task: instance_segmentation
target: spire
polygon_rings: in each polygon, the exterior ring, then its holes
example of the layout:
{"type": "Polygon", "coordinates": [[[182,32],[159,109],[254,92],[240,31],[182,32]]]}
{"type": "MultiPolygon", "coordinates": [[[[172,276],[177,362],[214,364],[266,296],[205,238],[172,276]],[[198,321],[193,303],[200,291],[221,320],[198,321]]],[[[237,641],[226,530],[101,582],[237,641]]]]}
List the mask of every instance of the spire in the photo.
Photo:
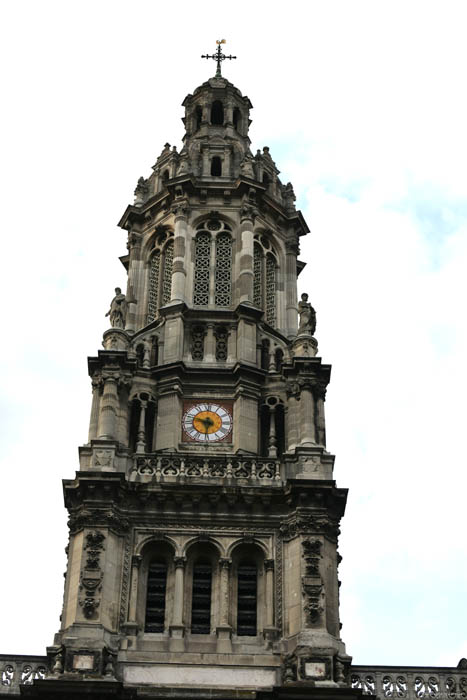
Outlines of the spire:
{"type": "Polygon", "coordinates": [[[216,53],[209,55],[202,55],[201,58],[205,58],[207,59],[211,58],[217,61],[217,68],[216,72],[215,77],[222,77],[221,72],[221,62],[227,59],[231,60],[238,58],[231,55],[227,56],[221,52],[221,45],[226,43],[225,39],[220,40],[216,40],[217,48],[216,53]]]}

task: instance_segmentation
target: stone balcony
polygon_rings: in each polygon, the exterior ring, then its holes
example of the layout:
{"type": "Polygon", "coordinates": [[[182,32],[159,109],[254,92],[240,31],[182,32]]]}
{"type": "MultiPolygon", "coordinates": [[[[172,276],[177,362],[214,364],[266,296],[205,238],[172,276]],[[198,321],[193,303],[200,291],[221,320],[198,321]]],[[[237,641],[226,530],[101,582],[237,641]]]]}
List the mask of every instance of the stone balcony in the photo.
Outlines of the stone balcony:
{"type": "Polygon", "coordinates": [[[207,456],[194,454],[173,453],[169,454],[135,454],[133,466],[130,470],[129,481],[144,483],[155,482],[181,482],[212,483],[218,481],[249,485],[281,485],[284,478],[284,466],[279,459],[226,455],[207,456]]]}
{"type": "Polygon", "coordinates": [[[417,700],[433,698],[438,698],[442,700],[463,700],[467,698],[467,663],[465,659],[459,662],[458,668],[443,667],[379,666],[351,666],[351,687],[362,691],[364,695],[373,695],[382,700],[386,698],[417,700]]]}
{"type": "MultiPolygon", "coordinates": [[[[364,695],[376,696],[380,700],[388,698],[411,700],[465,700],[467,696],[467,662],[462,659],[457,668],[453,667],[374,666],[352,666],[350,676],[351,687],[356,690],[361,690],[364,695]]],[[[0,655],[0,695],[20,696],[20,685],[32,685],[35,679],[45,679],[49,674],[47,670],[47,656],[10,655],[0,655]]],[[[83,675],[76,672],[77,677],[83,675]]],[[[117,663],[117,676],[119,676],[117,663]]]]}

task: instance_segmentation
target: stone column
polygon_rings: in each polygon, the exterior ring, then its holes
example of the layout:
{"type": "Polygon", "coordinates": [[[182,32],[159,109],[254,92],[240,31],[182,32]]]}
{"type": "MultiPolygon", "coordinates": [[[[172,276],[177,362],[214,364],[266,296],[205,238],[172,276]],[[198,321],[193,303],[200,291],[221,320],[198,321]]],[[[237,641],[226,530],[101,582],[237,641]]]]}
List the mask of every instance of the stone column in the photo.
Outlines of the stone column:
{"type": "Polygon", "coordinates": [[[299,425],[300,421],[299,416],[300,406],[297,395],[298,387],[297,388],[293,385],[288,388],[288,417],[286,438],[287,442],[287,451],[293,451],[299,442],[299,425]]]}
{"type": "Polygon", "coordinates": [[[186,561],[186,557],[174,557],[175,575],[174,592],[173,615],[171,629],[183,627],[183,617],[184,595],[184,572],[186,561]]]}
{"type": "Polygon", "coordinates": [[[229,626],[229,576],[231,561],[230,559],[222,558],[219,560],[220,574],[220,627],[225,627],[229,626]]]}
{"type": "Polygon", "coordinates": [[[172,279],[172,287],[171,300],[185,302],[186,300],[186,270],[185,266],[187,238],[187,221],[188,209],[185,201],[174,205],[175,220],[174,243],[174,253],[172,279]]]}
{"type": "Polygon", "coordinates": [[[92,379],[92,402],[89,427],[88,442],[90,442],[97,437],[99,417],[100,396],[101,390],[101,382],[100,378],[98,379],[92,379]]]}
{"type": "Polygon", "coordinates": [[[311,384],[306,383],[301,390],[301,410],[300,433],[300,445],[316,445],[314,405],[314,399],[311,386],[311,384]]]}
{"type": "Polygon", "coordinates": [[[248,206],[242,208],[241,215],[241,242],[240,265],[240,270],[238,282],[240,294],[239,297],[240,302],[253,303],[253,280],[254,276],[253,267],[253,248],[254,244],[253,223],[252,207],[248,206]]]}
{"type": "Polygon", "coordinates": [[[116,431],[119,403],[117,379],[113,376],[107,376],[104,381],[103,395],[100,404],[100,408],[98,432],[99,439],[108,439],[112,440],[116,439],[116,431]]]}
{"type": "Polygon", "coordinates": [[[139,571],[142,559],[141,555],[133,555],[132,560],[130,594],[128,616],[128,623],[134,627],[136,632],[137,625],[136,620],[137,600],[139,573],[139,571]]]}
{"type": "Polygon", "coordinates": [[[217,653],[227,653],[231,652],[231,627],[229,623],[229,613],[230,587],[229,583],[230,575],[231,560],[226,558],[219,558],[220,575],[219,580],[219,624],[216,628],[217,638],[217,653]]]}
{"type": "Polygon", "coordinates": [[[266,581],[265,602],[266,606],[265,627],[271,629],[274,625],[274,559],[266,559],[264,563],[266,577],[266,581]]]}
{"type": "Polygon", "coordinates": [[[286,323],[287,329],[286,333],[288,338],[296,337],[298,325],[297,292],[297,274],[296,269],[298,249],[298,242],[296,238],[286,242],[286,263],[285,286],[286,308],[286,323]]]}
{"type": "Polygon", "coordinates": [[[205,348],[204,359],[208,362],[213,362],[215,359],[215,347],[214,324],[209,322],[207,325],[207,330],[205,344],[205,348]]]}
{"type": "Polygon", "coordinates": [[[318,385],[315,392],[316,394],[316,414],[317,434],[317,438],[318,444],[326,446],[325,416],[324,401],[325,400],[326,388],[318,385]]]}
{"type": "Polygon", "coordinates": [[[268,457],[277,457],[277,450],[276,427],[275,421],[276,411],[275,413],[276,405],[271,405],[273,406],[268,406],[269,410],[269,429],[268,452],[268,457]]]}
{"type": "Polygon", "coordinates": [[[127,312],[125,322],[125,330],[131,334],[137,329],[137,301],[142,299],[142,275],[143,263],[141,259],[141,234],[134,231],[129,231],[127,246],[129,253],[129,257],[128,278],[126,295],[127,307],[127,312]]]}
{"type": "Polygon", "coordinates": [[[146,450],[145,420],[146,416],[147,401],[140,400],[140,414],[138,431],[137,436],[136,449],[136,453],[144,453],[146,450]]]}
{"type": "Polygon", "coordinates": [[[176,556],[174,559],[175,574],[172,622],[169,629],[170,635],[170,651],[184,651],[184,627],[183,620],[184,598],[184,572],[186,561],[185,557],[176,556]]]}

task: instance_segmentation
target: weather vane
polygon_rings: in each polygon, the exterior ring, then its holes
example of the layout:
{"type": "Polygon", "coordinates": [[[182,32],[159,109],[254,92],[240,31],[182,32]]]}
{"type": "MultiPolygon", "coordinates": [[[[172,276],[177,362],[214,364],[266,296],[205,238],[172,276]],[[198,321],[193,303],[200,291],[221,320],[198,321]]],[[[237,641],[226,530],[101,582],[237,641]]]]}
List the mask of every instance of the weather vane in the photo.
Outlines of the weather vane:
{"type": "Polygon", "coordinates": [[[232,60],[238,57],[230,55],[228,56],[222,53],[221,49],[221,45],[226,43],[225,39],[220,40],[216,40],[217,48],[216,54],[208,55],[202,55],[201,58],[212,59],[217,60],[217,68],[215,77],[221,77],[221,62],[227,59],[232,60]]]}

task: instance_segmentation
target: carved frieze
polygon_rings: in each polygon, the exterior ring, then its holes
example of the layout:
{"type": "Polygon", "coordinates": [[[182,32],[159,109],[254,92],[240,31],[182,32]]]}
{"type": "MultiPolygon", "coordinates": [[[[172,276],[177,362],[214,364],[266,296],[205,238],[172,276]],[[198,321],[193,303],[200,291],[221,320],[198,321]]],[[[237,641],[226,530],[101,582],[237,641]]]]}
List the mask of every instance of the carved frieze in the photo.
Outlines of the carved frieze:
{"type": "Polygon", "coordinates": [[[74,534],[86,527],[108,527],[118,534],[123,534],[127,532],[129,528],[129,520],[111,511],[102,511],[95,509],[92,510],[84,509],[77,513],[72,513],[69,518],[68,524],[71,534],[74,534]]]}

